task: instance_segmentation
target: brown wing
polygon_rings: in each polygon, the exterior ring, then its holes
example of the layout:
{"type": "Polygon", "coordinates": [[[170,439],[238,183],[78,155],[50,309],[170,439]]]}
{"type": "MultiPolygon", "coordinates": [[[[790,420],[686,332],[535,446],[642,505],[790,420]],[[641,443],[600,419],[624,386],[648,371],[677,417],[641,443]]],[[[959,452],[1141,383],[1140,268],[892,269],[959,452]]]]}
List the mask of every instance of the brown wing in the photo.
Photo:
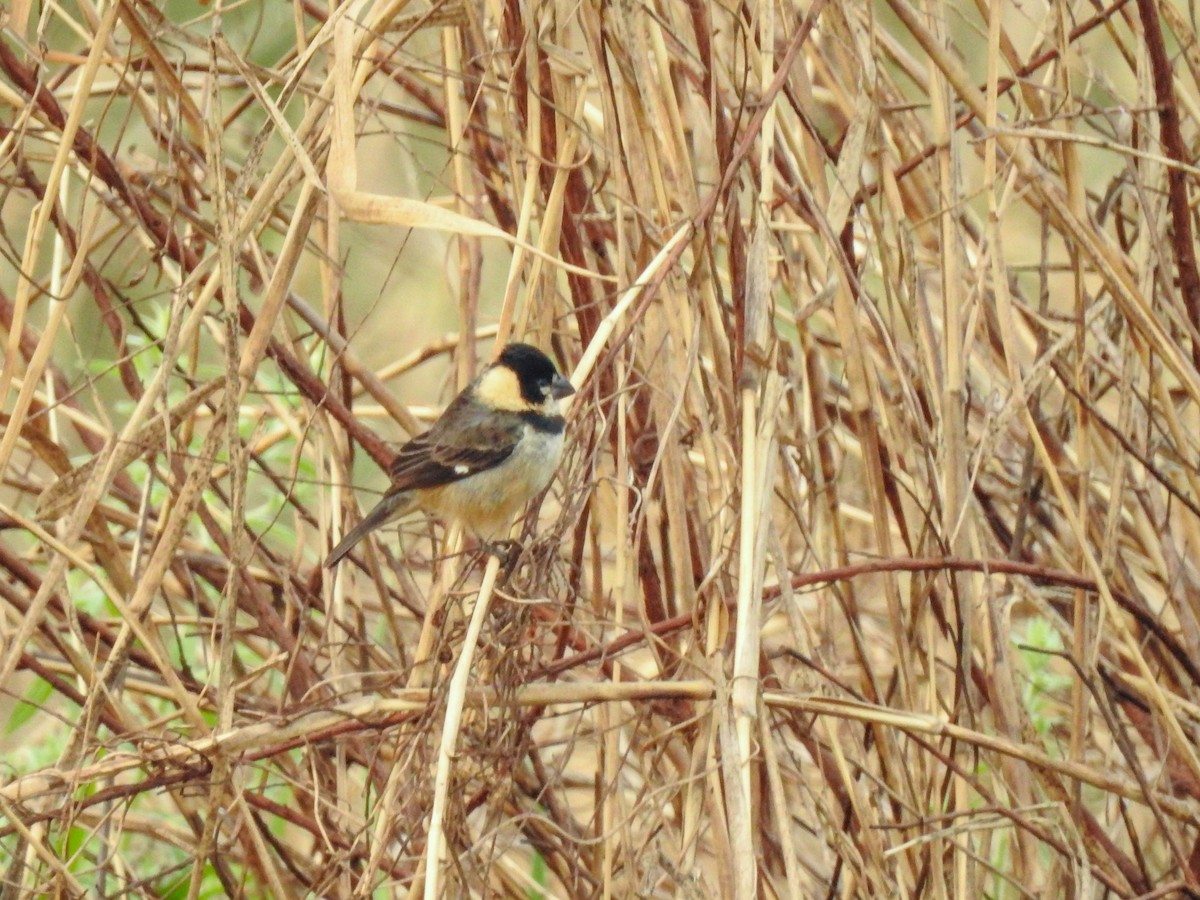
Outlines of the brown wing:
{"type": "Polygon", "coordinates": [[[460,395],[428,432],[415,438],[402,447],[388,468],[394,491],[436,487],[453,482],[498,465],[510,456],[523,433],[524,424],[517,414],[485,409],[460,395]]]}

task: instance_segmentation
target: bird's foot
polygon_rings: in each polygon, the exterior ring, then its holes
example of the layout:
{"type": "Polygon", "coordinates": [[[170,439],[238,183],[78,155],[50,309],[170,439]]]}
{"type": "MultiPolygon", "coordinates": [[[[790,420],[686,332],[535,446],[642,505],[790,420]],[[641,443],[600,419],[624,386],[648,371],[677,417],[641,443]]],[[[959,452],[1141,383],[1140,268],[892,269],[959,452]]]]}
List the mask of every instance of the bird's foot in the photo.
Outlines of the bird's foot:
{"type": "Polygon", "coordinates": [[[508,563],[520,552],[521,548],[519,542],[512,540],[502,540],[491,542],[483,542],[481,546],[485,553],[496,557],[500,559],[502,563],[508,563]]]}
{"type": "Polygon", "coordinates": [[[513,540],[502,540],[493,542],[485,542],[481,545],[484,552],[499,559],[502,567],[499,580],[502,584],[507,582],[520,558],[522,549],[520,542],[513,540]]]}

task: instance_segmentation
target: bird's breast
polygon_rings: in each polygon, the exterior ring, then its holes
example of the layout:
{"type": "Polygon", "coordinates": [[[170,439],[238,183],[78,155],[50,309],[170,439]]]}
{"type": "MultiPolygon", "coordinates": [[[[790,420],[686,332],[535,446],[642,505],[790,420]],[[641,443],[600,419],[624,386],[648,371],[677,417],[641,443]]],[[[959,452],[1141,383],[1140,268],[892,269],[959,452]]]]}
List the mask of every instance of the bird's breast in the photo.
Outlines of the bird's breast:
{"type": "Polygon", "coordinates": [[[497,466],[436,489],[424,492],[421,505],[442,516],[459,520],[481,537],[487,539],[502,536],[500,532],[508,526],[514,513],[549,484],[561,458],[563,447],[563,434],[540,431],[526,424],[524,435],[511,455],[497,466]]]}

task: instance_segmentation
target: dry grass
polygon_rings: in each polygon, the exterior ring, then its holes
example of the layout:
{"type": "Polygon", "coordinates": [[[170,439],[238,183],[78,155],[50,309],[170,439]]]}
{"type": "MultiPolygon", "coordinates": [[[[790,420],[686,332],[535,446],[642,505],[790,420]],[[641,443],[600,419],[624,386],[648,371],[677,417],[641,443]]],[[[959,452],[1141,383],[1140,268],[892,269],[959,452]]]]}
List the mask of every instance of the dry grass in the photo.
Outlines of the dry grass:
{"type": "Polygon", "coordinates": [[[948,4],[663,0],[312,4],[17,3],[0,12],[0,337],[0,473],[0,894],[125,896],[924,897],[1162,896],[1200,893],[1200,291],[1193,205],[1200,126],[1200,49],[1188,6],[1169,0],[948,4]],[[575,374],[569,449],[555,485],[526,520],[521,560],[506,574],[429,521],[375,536],[332,576],[318,562],[383,484],[379,466],[510,336],[538,342],[575,374]]]}

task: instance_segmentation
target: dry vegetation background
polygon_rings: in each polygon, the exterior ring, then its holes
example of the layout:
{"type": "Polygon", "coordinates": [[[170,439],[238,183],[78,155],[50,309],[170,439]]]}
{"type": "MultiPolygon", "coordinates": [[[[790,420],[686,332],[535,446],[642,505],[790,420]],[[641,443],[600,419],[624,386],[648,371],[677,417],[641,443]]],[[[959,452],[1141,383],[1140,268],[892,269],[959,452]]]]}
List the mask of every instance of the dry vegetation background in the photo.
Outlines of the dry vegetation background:
{"type": "Polygon", "coordinates": [[[290,3],[17,2],[0,11],[0,413],[0,896],[1006,897],[1197,896],[1200,884],[1200,283],[1195,250],[1200,54],[1192,8],[1174,0],[1002,2],[634,0],[290,3]],[[578,385],[560,477],[526,521],[521,559],[507,572],[420,517],[375,536],[333,575],[319,561],[384,486],[380,466],[511,336],[545,346],[578,385]]]}

